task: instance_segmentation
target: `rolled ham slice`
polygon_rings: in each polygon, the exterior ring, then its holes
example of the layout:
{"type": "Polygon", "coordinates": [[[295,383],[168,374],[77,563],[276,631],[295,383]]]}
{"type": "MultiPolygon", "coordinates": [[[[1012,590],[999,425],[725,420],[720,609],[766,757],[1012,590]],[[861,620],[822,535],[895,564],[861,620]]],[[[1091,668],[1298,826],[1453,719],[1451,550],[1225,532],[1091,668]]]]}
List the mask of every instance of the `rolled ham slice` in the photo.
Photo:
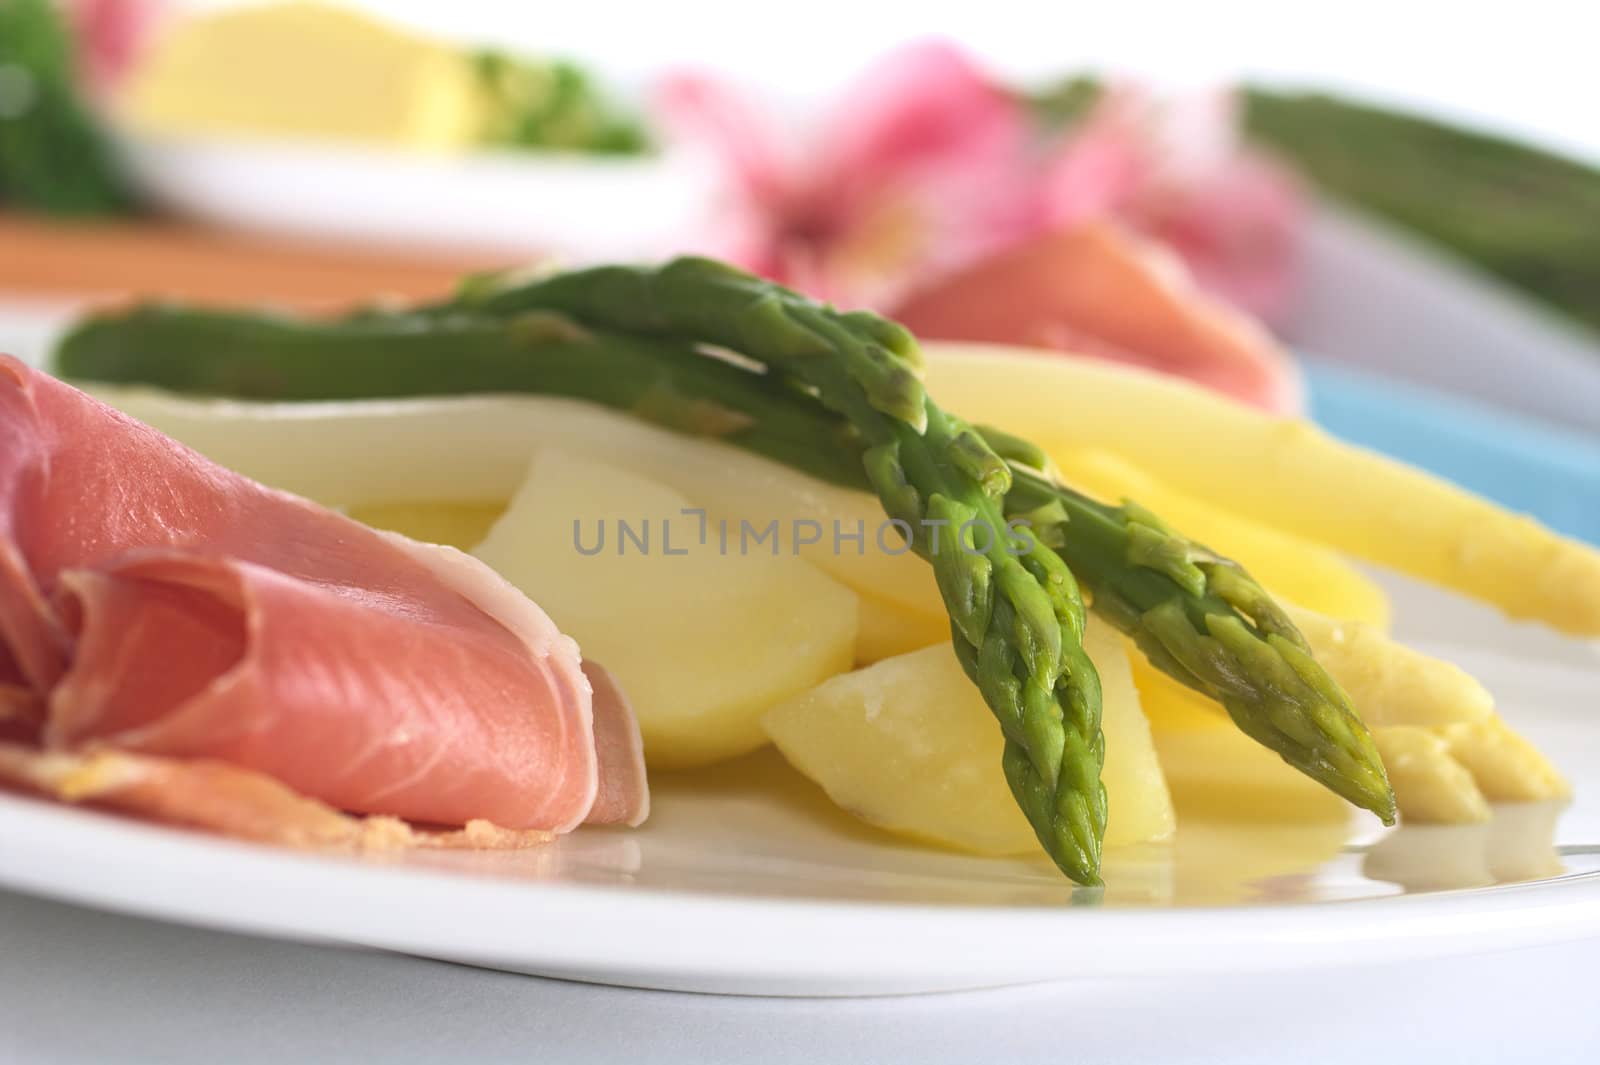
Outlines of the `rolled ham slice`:
{"type": "Polygon", "coordinates": [[[1302,406],[1302,382],[1293,361],[1252,319],[1200,291],[1179,260],[1162,248],[1106,222],[1089,222],[1041,235],[945,276],[907,298],[889,313],[921,338],[1012,344],[1128,363],[1185,378],[1246,403],[1277,413],[1293,413],[1302,406]]]}
{"type": "Polygon", "coordinates": [[[622,695],[603,673],[598,700],[577,649],[539,608],[471,556],[375,531],[307,501],[251,482],[16,360],[0,357],[0,744],[0,777],[37,790],[260,839],[363,844],[518,845],[571,829],[587,819],[636,824],[648,808],[638,731],[622,695]]]}

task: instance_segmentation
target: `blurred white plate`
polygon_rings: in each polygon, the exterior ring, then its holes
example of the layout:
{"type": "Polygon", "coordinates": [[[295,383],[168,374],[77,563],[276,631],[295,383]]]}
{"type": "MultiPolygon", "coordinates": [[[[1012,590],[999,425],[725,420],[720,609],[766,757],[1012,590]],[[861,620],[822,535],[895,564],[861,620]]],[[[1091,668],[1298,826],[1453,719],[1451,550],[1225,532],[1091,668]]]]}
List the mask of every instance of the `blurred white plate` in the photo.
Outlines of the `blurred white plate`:
{"type": "Polygon", "coordinates": [[[1294,349],[1430,388],[1475,399],[1591,433],[1600,433],[1600,338],[1413,235],[1380,220],[1324,205],[1310,220],[1300,291],[1283,330],[1294,349]]]}
{"type": "Polygon", "coordinates": [[[1495,690],[1508,717],[1560,761],[1577,786],[1577,800],[1563,813],[1545,803],[1503,808],[1489,826],[1381,828],[1364,816],[1348,825],[1286,831],[1269,825],[1185,823],[1174,844],[1136,848],[1109,856],[1105,893],[1071,889],[1044,860],[981,859],[922,848],[864,828],[835,809],[770,753],[732,764],[693,783],[658,774],[653,819],[637,831],[585,829],[549,847],[514,853],[442,853],[367,859],[320,857],[237,843],[0,794],[0,884],[17,890],[149,917],[289,938],[332,940],[529,973],[635,986],[744,994],[836,995],[933,991],[1042,981],[1321,967],[1474,953],[1600,936],[1600,745],[1594,744],[1594,694],[1600,670],[1469,656],[1471,668],[1495,690]]]}
{"type": "Polygon", "coordinates": [[[153,202],[174,213],[226,227],[295,236],[417,248],[489,250],[525,255],[548,252],[587,258],[648,256],[670,248],[701,217],[709,184],[704,167],[685,154],[637,158],[487,151],[456,156],[310,143],[165,137],[124,131],[118,145],[134,180],[153,202]]]}

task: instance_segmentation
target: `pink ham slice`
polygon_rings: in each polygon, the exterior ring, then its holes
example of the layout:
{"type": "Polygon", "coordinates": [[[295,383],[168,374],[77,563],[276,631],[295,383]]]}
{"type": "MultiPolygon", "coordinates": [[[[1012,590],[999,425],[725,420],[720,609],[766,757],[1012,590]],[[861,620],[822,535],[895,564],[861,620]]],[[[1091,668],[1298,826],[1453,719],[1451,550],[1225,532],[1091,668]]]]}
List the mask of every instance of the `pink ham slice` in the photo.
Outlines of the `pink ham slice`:
{"type": "Polygon", "coordinates": [[[1183,377],[1252,405],[1278,412],[1296,412],[1302,403],[1301,380],[1291,360],[1253,320],[1206,295],[1193,284],[1180,261],[1163,250],[1107,223],[1093,222],[1049,233],[1001,252],[933,283],[891,310],[889,314],[924,339],[987,342],[1048,348],[1137,365],[1183,377]]]}
{"type": "Polygon", "coordinates": [[[86,753],[45,752],[18,744],[0,742],[0,779],[70,802],[90,804],[160,821],[203,828],[254,841],[300,847],[378,850],[400,847],[509,849],[545,843],[555,834],[534,829],[510,830],[476,819],[457,829],[423,829],[389,816],[355,817],[298,793],[272,777],[218,761],[159,758],[108,750],[86,753]]]}
{"type": "Polygon", "coordinates": [[[600,768],[598,793],[588,818],[592,823],[638,825],[648,816],[649,802],[642,739],[637,721],[621,688],[612,675],[596,662],[586,661],[582,666],[592,688],[595,744],[600,768]]]}
{"type": "Polygon", "coordinates": [[[0,641],[0,739],[34,733],[43,717],[43,703],[30,688],[20,668],[4,643],[0,641]]]}
{"type": "Polygon", "coordinates": [[[11,740],[0,775],[25,786],[260,838],[359,841],[402,838],[392,825],[468,826],[479,844],[528,842],[590,818],[637,824],[647,807],[637,728],[619,691],[607,682],[596,700],[574,644],[532,603],[468,555],[397,538],[238,476],[59,382],[0,356],[0,722],[0,741],[11,740]],[[54,771],[20,769],[30,750],[54,771]],[[376,816],[377,831],[347,814],[376,816]]]}

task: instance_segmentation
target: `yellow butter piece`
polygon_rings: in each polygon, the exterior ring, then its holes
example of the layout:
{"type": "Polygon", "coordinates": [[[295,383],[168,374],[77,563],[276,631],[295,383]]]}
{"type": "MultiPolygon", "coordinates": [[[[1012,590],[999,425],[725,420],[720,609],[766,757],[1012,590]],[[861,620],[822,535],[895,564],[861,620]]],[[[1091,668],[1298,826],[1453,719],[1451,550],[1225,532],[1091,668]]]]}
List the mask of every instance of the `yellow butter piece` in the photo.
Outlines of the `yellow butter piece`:
{"type": "Polygon", "coordinates": [[[333,4],[297,1],[234,8],[190,17],[171,27],[133,71],[123,97],[126,118],[135,126],[155,133],[327,140],[439,150],[457,149],[477,141],[484,121],[482,97],[470,58],[447,44],[415,35],[363,13],[333,4]]]}

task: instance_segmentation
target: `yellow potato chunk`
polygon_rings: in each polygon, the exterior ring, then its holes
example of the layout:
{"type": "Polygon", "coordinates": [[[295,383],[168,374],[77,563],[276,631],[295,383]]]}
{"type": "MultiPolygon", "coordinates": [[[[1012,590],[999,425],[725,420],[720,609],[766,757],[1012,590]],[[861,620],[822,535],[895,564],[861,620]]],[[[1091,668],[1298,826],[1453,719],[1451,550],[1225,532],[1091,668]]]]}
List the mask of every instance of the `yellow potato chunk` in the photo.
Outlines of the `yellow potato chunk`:
{"type": "MultiPolygon", "coordinates": [[[[836,803],[862,820],[891,831],[959,849],[988,854],[1031,853],[1040,847],[1029,825],[1015,805],[1000,768],[1003,739],[997,723],[945,642],[833,678],[773,709],[763,723],[789,763],[820,785],[836,803]]],[[[1103,680],[1106,763],[1102,776],[1109,799],[1107,846],[1168,838],[1174,826],[1172,808],[1118,636],[1092,622],[1085,643],[1103,680]]]]}
{"type": "MultiPolygon", "coordinates": [[[[855,658],[857,665],[866,665],[950,640],[949,616],[910,609],[872,595],[863,595],[860,600],[860,619],[855,658]]],[[[933,579],[930,569],[929,580],[933,579]]]]}
{"type": "Polygon", "coordinates": [[[422,542],[448,545],[464,551],[470,551],[483,541],[506,508],[504,503],[419,503],[372,504],[349,507],[344,511],[347,515],[374,528],[391,531],[422,542]]]}
{"type": "Polygon", "coordinates": [[[620,681],[638,715],[648,763],[657,769],[706,765],[753,750],[767,741],[759,719],[775,704],[851,667],[857,628],[856,596],[798,557],[721,550],[713,536],[701,545],[699,518],[682,513],[692,503],[667,487],[637,474],[571,454],[548,450],[537,457],[521,490],[475,553],[541,605],[562,629],[577,640],[585,656],[604,664],[620,681]]]}

